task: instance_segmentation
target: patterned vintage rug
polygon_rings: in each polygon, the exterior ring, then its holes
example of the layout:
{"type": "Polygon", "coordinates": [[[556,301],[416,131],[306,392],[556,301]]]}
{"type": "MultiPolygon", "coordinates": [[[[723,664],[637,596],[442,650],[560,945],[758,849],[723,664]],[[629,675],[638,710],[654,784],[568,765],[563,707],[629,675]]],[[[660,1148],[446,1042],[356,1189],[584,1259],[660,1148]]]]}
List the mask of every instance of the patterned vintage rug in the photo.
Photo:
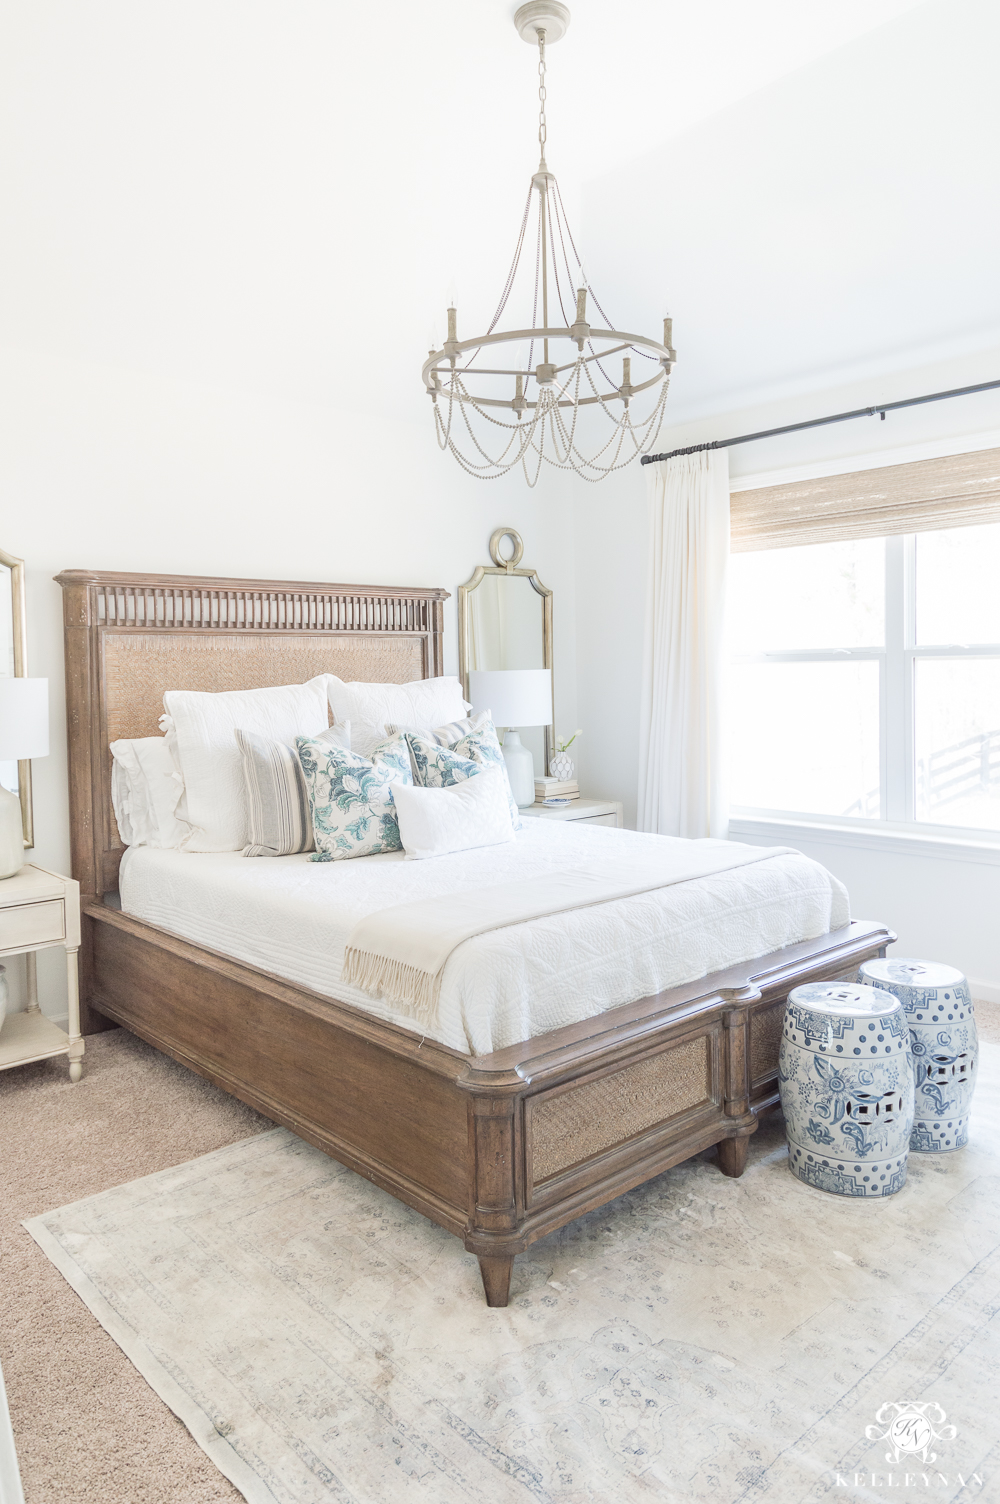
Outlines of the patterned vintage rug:
{"type": "Polygon", "coordinates": [[[726,1180],[704,1154],[549,1238],[517,1261],[511,1308],[492,1312],[484,1305],[476,1263],[453,1238],[281,1129],[34,1219],[28,1229],[137,1367],[251,1504],[470,1504],[630,1504],[634,1501],[811,1504],[821,1500],[1000,1499],[1000,1320],[1000,1057],[1000,1046],[985,1046],[969,1148],[941,1159],[912,1159],[909,1185],[891,1200],[859,1204],[806,1188],[789,1175],[780,1120],[766,1120],[751,1143],[751,1166],[741,1181],[726,1180]],[[878,1440],[906,1403],[917,1406],[891,1439],[878,1440]]]}

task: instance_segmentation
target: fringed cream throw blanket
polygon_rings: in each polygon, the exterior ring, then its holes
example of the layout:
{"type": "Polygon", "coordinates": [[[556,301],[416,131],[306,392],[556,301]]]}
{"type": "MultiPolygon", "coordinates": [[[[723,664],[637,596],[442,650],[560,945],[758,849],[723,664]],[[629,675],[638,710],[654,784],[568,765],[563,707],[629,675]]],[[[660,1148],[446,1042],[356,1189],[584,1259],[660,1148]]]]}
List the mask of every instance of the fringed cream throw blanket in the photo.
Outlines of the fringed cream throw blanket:
{"type": "Polygon", "coordinates": [[[347,939],[342,980],[372,995],[387,999],[422,1023],[431,1023],[435,1014],[443,971],[452,952],[465,941],[481,933],[581,907],[602,904],[788,854],[789,848],[761,848],[715,840],[661,840],[651,842],[650,853],[588,864],[521,882],[510,882],[406,903],[374,912],[358,922],[347,939]]]}

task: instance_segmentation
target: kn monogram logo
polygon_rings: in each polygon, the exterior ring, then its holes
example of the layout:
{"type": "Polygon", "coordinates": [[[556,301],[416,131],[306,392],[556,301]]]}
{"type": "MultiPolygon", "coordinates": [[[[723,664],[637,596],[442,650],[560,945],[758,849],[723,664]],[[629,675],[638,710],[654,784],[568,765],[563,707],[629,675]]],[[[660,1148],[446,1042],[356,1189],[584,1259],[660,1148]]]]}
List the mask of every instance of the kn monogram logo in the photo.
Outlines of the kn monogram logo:
{"type": "Polygon", "coordinates": [[[886,1461],[898,1464],[903,1457],[919,1457],[924,1464],[937,1461],[937,1454],[931,1450],[932,1444],[957,1438],[957,1428],[953,1425],[944,1425],[945,1411],[934,1402],[890,1402],[882,1406],[875,1416],[877,1425],[869,1425],[866,1429],[867,1439],[888,1441],[891,1450],[886,1453],[886,1461]],[[879,1430],[879,1426],[887,1427],[884,1432],[879,1430]],[[935,1430],[934,1426],[942,1426],[940,1431],[935,1430]]]}
{"type": "Polygon", "coordinates": [[[946,1491],[951,1499],[955,1490],[968,1490],[970,1495],[982,1490],[985,1480],[975,1471],[966,1475],[952,1469],[941,1471],[932,1465],[939,1461],[935,1446],[955,1440],[958,1435],[957,1426],[946,1422],[946,1412],[934,1401],[897,1401],[883,1404],[875,1414],[875,1423],[866,1426],[865,1435],[869,1441],[888,1443],[885,1459],[891,1466],[890,1472],[862,1471],[835,1474],[835,1487],[866,1489],[896,1488],[908,1490],[946,1491]]]}

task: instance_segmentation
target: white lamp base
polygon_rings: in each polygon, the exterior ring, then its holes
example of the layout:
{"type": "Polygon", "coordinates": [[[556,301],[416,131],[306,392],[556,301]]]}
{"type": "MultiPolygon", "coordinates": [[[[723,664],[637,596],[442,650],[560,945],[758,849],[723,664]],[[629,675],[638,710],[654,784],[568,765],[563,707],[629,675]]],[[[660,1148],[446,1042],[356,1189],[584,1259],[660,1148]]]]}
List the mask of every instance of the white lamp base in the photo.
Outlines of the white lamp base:
{"type": "Polygon", "coordinates": [[[522,743],[518,731],[506,730],[502,750],[514,799],[519,808],[527,808],[535,803],[535,776],[533,755],[522,743]]]}
{"type": "Polygon", "coordinates": [[[25,864],[25,858],[21,807],[19,796],[0,786],[0,880],[15,876],[25,864]]]}

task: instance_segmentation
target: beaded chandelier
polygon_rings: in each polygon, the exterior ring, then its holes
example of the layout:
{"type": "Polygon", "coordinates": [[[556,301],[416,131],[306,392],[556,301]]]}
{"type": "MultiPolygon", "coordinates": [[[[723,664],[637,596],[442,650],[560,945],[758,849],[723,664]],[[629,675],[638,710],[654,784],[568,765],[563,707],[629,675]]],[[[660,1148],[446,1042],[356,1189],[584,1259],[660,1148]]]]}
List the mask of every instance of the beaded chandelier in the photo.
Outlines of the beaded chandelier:
{"type": "Polygon", "coordinates": [[[588,282],[569,226],[556,178],[546,164],[546,44],[560,40],[569,25],[570,10],[558,0],[529,0],[513,17],[520,37],[538,47],[540,164],[531,180],[512,263],[496,312],[485,334],[459,340],[456,307],[447,309],[447,338],[441,349],[430,351],[421,373],[432,403],[438,441],[468,473],[482,479],[497,478],[520,464],[529,487],[536,485],[543,462],[598,482],[652,448],[662,424],[671,368],[676,358],[671,342],[671,319],[664,318],[663,341],[588,323],[588,295],[605,325],[611,324],[588,282]],[[522,258],[529,247],[535,247],[531,326],[504,330],[498,327],[518,283],[522,258]],[[581,409],[595,407],[609,421],[589,458],[582,451],[581,409]],[[633,418],[633,399],[649,390],[653,407],[641,421],[633,418]],[[633,356],[641,362],[633,374],[633,356]],[[616,380],[618,356],[622,379],[616,380]]]}

